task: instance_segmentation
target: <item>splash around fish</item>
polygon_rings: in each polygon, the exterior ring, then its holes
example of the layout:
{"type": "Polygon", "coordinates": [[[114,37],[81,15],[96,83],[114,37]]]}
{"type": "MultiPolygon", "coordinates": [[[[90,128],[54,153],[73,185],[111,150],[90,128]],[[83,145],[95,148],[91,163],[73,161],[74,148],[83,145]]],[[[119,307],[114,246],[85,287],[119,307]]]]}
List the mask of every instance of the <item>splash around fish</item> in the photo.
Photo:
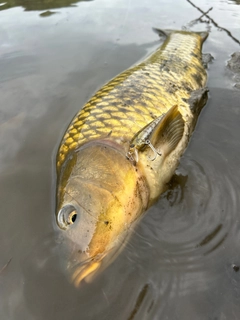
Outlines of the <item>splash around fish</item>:
{"type": "Polygon", "coordinates": [[[123,72],[101,88],[83,107],[71,122],[62,140],[57,155],[57,188],[56,221],[62,237],[66,243],[68,260],[66,265],[72,282],[77,287],[95,275],[112,261],[123,248],[132,230],[143,214],[159,197],[164,192],[178,165],[181,156],[186,148],[202,107],[207,103],[207,91],[206,86],[207,74],[202,62],[201,47],[208,35],[206,32],[195,32],[154,29],[160,35],[164,35],[165,41],[149,58],[137,65],[123,72]]]}

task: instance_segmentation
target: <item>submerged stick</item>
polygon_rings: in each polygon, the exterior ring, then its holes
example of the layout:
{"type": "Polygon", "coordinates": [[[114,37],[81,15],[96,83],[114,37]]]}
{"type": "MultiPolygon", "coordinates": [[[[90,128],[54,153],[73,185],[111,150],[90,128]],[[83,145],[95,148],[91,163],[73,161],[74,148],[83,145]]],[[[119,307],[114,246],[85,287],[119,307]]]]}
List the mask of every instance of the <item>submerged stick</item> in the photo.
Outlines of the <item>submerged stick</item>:
{"type": "Polygon", "coordinates": [[[9,261],[4,265],[0,271],[0,275],[1,275],[3,271],[7,268],[10,263],[12,259],[13,258],[9,259],[9,261]]]}
{"type": "Polygon", "coordinates": [[[239,40],[232,35],[230,31],[225,28],[224,28],[220,26],[206,13],[200,8],[193,3],[193,2],[189,0],[185,0],[189,3],[199,11],[203,14],[201,15],[206,17],[219,29],[226,32],[228,35],[230,37],[236,42],[240,45],[240,40],[239,40]]]}
{"type": "Polygon", "coordinates": [[[189,28],[191,26],[192,26],[199,21],[202,22],[208,22],[206,21],[202,21],[202,18],[207,14],[214,8],[212,7],[205,12],[198,18],[193,20],[187,24],[189,28]]]}

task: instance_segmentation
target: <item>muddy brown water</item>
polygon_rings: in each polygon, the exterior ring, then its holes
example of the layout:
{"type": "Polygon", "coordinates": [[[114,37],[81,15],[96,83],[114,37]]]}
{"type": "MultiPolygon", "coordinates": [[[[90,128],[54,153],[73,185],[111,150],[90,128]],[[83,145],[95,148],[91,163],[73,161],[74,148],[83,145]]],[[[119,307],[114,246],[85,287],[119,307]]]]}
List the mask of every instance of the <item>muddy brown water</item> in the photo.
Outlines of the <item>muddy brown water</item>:
{"type": "Polygon", "coordinates": [[[240,50],[240,10],[239,1],[183,1],[131,0],[59,1],[9,1],[0,0],[0,211],[0,320],[52,319],[110,320],[161,319],[179,320],[188,319],[215,320],[240,319],[240,117],[240,90],[233,86],[240,77],[226,67],[232,53],[240,50]],[[191,21],[200,17],[202,13],[192,3],[206,12],[212,7],[207,16],[191,27],[197,30],[210,30],[210,35],[202,51],[213,54],[214,59],[208,69],[209,100],[200,117],[196,130],[176,172],[171,188],[147,213],[137,227],[126,247],[116,260],[91,283],[76,289],[70,284],[61,264],[61,246],[54,218],[55,173],[54,168],[56,151],[61,138],[71,119],[91,95],[108,80],[140,60],[159,46],[158,37],[151,31],[151,27],[180,29],[191,21]]]}

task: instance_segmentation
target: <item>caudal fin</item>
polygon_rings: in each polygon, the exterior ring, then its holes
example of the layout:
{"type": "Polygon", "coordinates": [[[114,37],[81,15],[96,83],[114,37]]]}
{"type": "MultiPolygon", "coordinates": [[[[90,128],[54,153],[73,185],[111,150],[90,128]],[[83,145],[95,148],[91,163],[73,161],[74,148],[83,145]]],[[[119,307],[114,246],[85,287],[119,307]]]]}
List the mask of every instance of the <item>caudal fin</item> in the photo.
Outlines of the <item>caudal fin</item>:
{"type": "Polygon", "coordinates": [[[193,33],[197,34],[201,37],[202,41],[202,43],[206,40],[209,34],[207,31],[198,31],[200,32],[194,31],[186,31],[180,30],[164,29],[160,29],[152,27],[153,31],[159,35],[161,37],[167,38],[168,37],[173,33],[193,33]]]}

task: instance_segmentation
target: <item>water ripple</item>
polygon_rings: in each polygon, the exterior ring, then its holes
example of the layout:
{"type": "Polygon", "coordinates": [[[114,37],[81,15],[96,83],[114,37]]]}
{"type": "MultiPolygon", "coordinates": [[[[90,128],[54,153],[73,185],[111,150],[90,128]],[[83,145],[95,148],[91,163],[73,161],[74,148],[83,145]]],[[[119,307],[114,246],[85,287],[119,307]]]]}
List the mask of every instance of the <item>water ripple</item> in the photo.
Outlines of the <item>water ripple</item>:
{"type": "Polygon", "coordinates": [[[170,190],[165,193],[154,207],[150,210],[136,230],[137,235],[128,247],[130,261],[140,259],[139,267],[142,273],[151,280],[157,299],[154,303],[152,309],[159,298],[163,302],[175,297],[185,295],[191,292],[202,292],[210,288],[213,282],[222,277],[222,272],[216,272],[216,264],[222,262],[222,252],[231,245],[232,237],[239,237],[239,226],[236,222],[237,218],[239,203],[236,186],[237,182],[232,179],[233,173],[226,171],[231,171],[231,166],[225,167],[225,171],[221,171],[218,167],[208,163],[202,164],[189,158],[185,157],[181,165],[172,181],[170,190]],[[134,241],[139,242],[136,246],[140,248],[133,254],[134,241]],[[146,260],[155,262],[150,264],[146,260]]]}

